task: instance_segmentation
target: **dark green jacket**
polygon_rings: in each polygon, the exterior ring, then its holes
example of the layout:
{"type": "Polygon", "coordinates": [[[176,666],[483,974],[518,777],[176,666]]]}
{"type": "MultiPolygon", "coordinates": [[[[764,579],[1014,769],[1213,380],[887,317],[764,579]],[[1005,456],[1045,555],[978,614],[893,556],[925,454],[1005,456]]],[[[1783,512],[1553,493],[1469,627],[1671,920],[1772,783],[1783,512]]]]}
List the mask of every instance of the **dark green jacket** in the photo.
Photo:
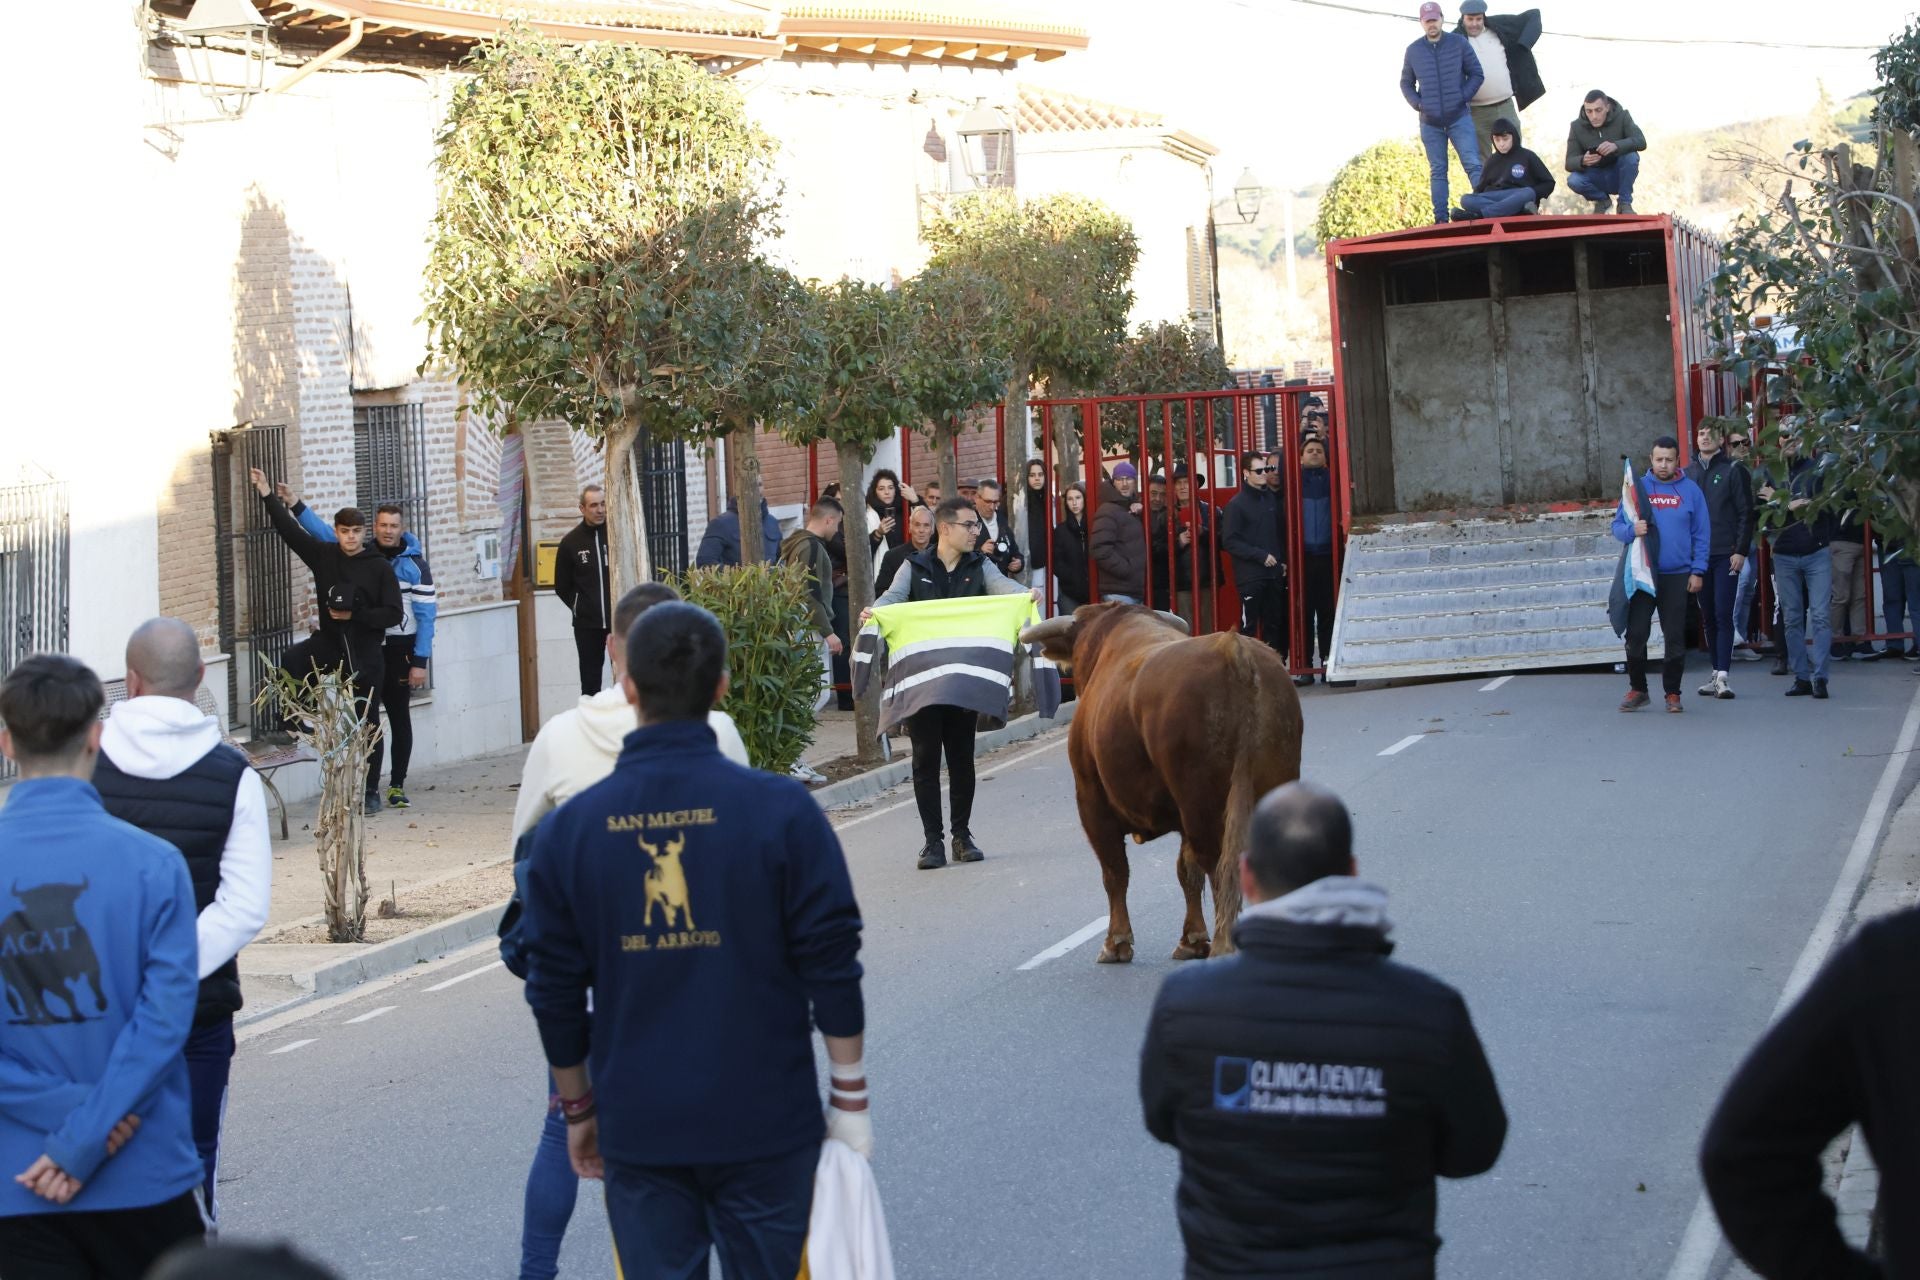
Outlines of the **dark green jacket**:
{"type": "Polygon", "coordinates": [[[1596,149],[1602,141],[1612,141],[1617,147],[1616,155],[1604,158],[1595,168],[1605,168],[1614,164],[1619,154],[1646,150],[1646,140],[1626,108],[1615,100],[1609,100],[1611,109],[1608,120],[1597,130],[1586,121],[1584,110],[1571,123],[1566,159],[1567,170],[1571,175],[1589,171],[1582,161],[1585,152],[1596,149]]]}
{"type": "Polygon", "coordinates": [[[834,633],[833,592],[833,565],[826,541],[803,527],[786,536],[780,548],[780,562],[801,565],[809,574],[809,603],[812,625],[819,635],[826,636],[834,633]]]}

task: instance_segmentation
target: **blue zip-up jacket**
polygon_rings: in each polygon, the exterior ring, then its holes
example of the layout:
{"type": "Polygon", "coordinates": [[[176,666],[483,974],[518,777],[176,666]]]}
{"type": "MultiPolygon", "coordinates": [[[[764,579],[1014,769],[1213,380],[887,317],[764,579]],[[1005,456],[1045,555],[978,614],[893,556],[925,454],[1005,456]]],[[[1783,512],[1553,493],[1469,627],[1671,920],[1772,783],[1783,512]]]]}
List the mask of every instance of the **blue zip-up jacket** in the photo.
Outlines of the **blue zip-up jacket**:
{"type": "MultiPolygon", "coordinates": [[[[1698,485],[1683,472],[1670,481],[1661,481],[1649,470],[1636,481],[1645,507],[1643,518],[1647,519],[1658,541],[1653,570],[1659,574],[1706,574],[1710,543],[1710,518],[1705,497],[1698,485]]],[[[1612,527],[1613,536],[1624,545],[1634,540],[1633,526],[1623,506],[1617,507],[1612,527]]]]}
{"type": "Polygon", "coordinates": [[[1332,547],[1332,510],[1330,473],[1327,467],[1302,467],[1300,471],[1303,548],[1306,553],[1315,555],[1330,554],[1332,547]]]}
{"type": "Polygon", "coordinates": [[[810,1032],[849,1037],[864,1030],[859,912],[841,848],[822,811],[798,782],[727,762],[704,719],[651,725],[628,734],[612,774],[541,820],[526,866],[522,935],[528,958],[527,991],[549,1063],[566,1068],[587,1061],[599,1107],[599,1148],[609,1160],[642,1165],[728,1164],[787,1154],[821,1138],[825,1128],[810,1032]]]}
{"type": "Polygon", "coordinates": [[[90,783],[65,777],[20,780],[0,808],[0,912],[0,1025],[0,1206],[0,1216],[135,1209],[160,1204],[193,1190],[204,1173],[192,1142],[188,1074],[182,1054],[199,996],[195,899],[185,863],[173,845],[109,816],[90,783]],[[84,1186],[64,1207],[40,1198],[12,1180],[44,1154],[84,1186]],[[142,1126],[116,1156],[108,1158],[105,1145],[114,1125],[136,1113],[142,1126]]]}
{"type": "MultiPolygon", "coordinates": [[[[377,542],[369,529],[367,543],[386,556],[394,568],[405,607],[401,623],[387,629],[388,640],[412,638],[414,666],[425,667],[431,657],[437,612],[437,588],[419,542],[411,531],[403,531],[401,548],[391,553],[377,542]]],[[[290,508],[304,529],[316,537],[329,542],[337,542],[333,527],[300,501],[290,508]]]]}
{"type": "Polygon", "coordinates": [[[1409,44],[1404,58],[1400,86],[1407,103],[1418,111],[1424,123],[1438,127],[1447,127],[1468,111],[1471,99],[1484,82],[1484,71],[1467,37],[1451,32],[1443,32],[1438,41],[1430,41],[1423,35],[1409,44]]]}

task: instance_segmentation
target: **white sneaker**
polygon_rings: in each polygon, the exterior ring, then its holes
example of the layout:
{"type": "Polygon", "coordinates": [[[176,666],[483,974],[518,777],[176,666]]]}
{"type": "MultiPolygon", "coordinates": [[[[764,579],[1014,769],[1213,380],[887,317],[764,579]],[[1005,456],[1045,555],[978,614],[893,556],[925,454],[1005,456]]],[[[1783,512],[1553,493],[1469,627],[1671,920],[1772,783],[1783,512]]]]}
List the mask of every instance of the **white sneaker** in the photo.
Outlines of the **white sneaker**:
{"type": "Polygon", "coordinates": [[[795,778],[810,786],[824,784],[827,780],[826,776],[813,769],[803,762],[796,761],[790,770],[790,776],[795,778]]]}
{"type": "Polygon", "coordinates": [[[1734,641],[1733,655],[1734,661],[1755,662],[1763,660],[1763,655],[1747,646],[1747,638],[1736,633],[1734,641]]]}
{"type": "Polygon", "coordinates": [[[1732,700],[1735,696],[1729,685],[1729,673],[1722,671],[1715,673],[1716,697],[1721,700],[1732,700]]]}
{"type": "Polygon", "coordinates": [[[1721,673],[1716,671],[1712,673],[1711,678],[1696,689],[1698,696],[1717,697],[1722,678],[1721,673]]]}

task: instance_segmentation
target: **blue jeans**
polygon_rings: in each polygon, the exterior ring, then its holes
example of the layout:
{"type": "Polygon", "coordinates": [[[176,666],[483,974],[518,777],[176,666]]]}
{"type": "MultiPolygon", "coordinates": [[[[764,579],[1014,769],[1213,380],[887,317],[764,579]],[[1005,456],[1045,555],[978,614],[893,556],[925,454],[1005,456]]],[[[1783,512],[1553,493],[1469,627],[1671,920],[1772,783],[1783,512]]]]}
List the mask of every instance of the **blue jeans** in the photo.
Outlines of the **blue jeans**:
{"type": "Polygon", "coordinates": [[[189,1074],[192,1137],[203,1168],[202,1192],[207,1220],[212,1227],[218,1224],[216,1189],[219,1142],[223,1125],[231,1066],[236,1044],[231,1017],[191,1030],[183,1051],[189,1074]]]}
{"type": "Polygon", "coordinates": [[[1535,192],[1529,187],[1519,187],[1484,193],[1469,193],[1461,197],[1459,205],[1475,218],[1493,218],[1510,216],[1524,212],[1526,204],[1537,199],[1535,192]]]}
{"type": "Polygon", "coordinates": [[[821,1142],[814,1141],[791,1153],[749,1163],[671,1167],[624,1165],[608,1159],[605,1168],[606,1207],[614,1238],[618,1273],[630,1280],[706,1280],[712,1251],[718,1250],[722,1274],[729,1280],[791,1280],[799,1272],[807,1236],[821,1142]]]}
{"type": "Polygon", "coordinates": [[[1599,166],[1570,174],[1568,184],[1571,190],[1589,200],[1597,201],[1617,195],[1622,203],[1631,204],[1639,165],[1639,152],[1616,153],[1615,164],[1599,166]]]}
{"type": "Polygon", "coordinates": [[[1421,139],[1429,162],[1431,195],[1435,224],[1449,221],[1449,191],[1447,149],[1449,141],[1458,155],[1471,187],[1478,185],[1482,173],[1478,140],[1470,112],[1463,110],[1455,121],[1443,127],[1429,124],[1423,119],[1420,126],[1421,139]]]}
{"type": "Polygon", "coordinates": [[[578,1180],[568,1156],[566,1126],[559,1109],[556,1088],[550,1074],[547,1078],[549,1101],[545,1121],[528,1175],[524,1195],[521,1280],[553,1280],[557,1276],[559,1251],[577,1199],[578,1180]]]}
{"type": "Polygon", "coordinates": [[[1752,606],[1757,587],[1757,562],[1754,555],[1748,554],[1739,576],[1734,605],[1734,630],[1741,639],[1751,639],[1752,606]]]}
{"type": "Polygon", "coordinates": [[[1903,556],[1891,564],[1883,564],[1881,571],[1886,629],[1890,634],[1908,630],[1912,633],[1907,641],[1887,640],[1885,649],[1892,654],[1920,646],[1920,566],[1903,556]]]}
{"type": "Polygon", "coordinates": [[[1710,554],[1706,573],[1702,577],[1702,589],[1698,596],[1706,645],[1712,657],[1712,671],[1729,672],[1733,647],[1734,613],[1737,579],[1730,571],[1730,556],[1710,554]]]}
{"type": "Polygon", "coordinates": [[[1831,641],[1829,610],[1831,598],[1831,559],[1828,547],[1806,555],[1774,555],[1773,560],[1775,581],[1784,620],[1786,654],[1796,679],[1828,679],[1831,641]],[[1810,657],[1806,643],[1810,636],[1814,650],[1810,657]]]}

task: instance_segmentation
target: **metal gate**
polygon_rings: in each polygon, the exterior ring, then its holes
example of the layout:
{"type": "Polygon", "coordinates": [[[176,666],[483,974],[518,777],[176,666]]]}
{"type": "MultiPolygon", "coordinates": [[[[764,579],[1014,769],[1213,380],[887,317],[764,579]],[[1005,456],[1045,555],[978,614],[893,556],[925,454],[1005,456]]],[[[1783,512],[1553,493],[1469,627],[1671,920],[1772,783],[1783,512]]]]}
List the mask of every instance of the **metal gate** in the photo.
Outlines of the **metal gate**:
{"type": "Polygon", "coordinates": [[[669,574],[684,574],[689,566],[686,450],[683,442],[643,440],[636,443],[631,453],[632,463],[641,490],[650,562],[656,579],[669,574]]]}
{"type": "Polygon", "coordinates": [[[429,516],[424,407],[419,404],[355,406],[354,431],[356,502],[371,525],[378,505],[393,504],[401,508],[405,528],[415,534],[424,555],[429,552],[429,516]]]}
{"type": "Polygon", "coordinates": [[[273,481],[287,477],[285,426],[258,427],[213,433],[212,444],[219,644],[232,657],[228,667],[230,713],[235,723],[245,725],[254,740],[282,729],[278,712],[257,708],[255,701],[266,675],[296,638],[293,611],[293,556],[271,523],[249,480],[248,470],[258,467],[273,481]]]}
{"type": "MultiPolygon", "coordinates": [[[[11,671],[18,662],[35,653],[64,651],[69,643],[68,594],[70,571],[69,513],[66,486],[57,482],[0,488],[0,677],[11,671]]],[[[13,763],[0,757],[0,779],[14,777],[13,763]]]]}

